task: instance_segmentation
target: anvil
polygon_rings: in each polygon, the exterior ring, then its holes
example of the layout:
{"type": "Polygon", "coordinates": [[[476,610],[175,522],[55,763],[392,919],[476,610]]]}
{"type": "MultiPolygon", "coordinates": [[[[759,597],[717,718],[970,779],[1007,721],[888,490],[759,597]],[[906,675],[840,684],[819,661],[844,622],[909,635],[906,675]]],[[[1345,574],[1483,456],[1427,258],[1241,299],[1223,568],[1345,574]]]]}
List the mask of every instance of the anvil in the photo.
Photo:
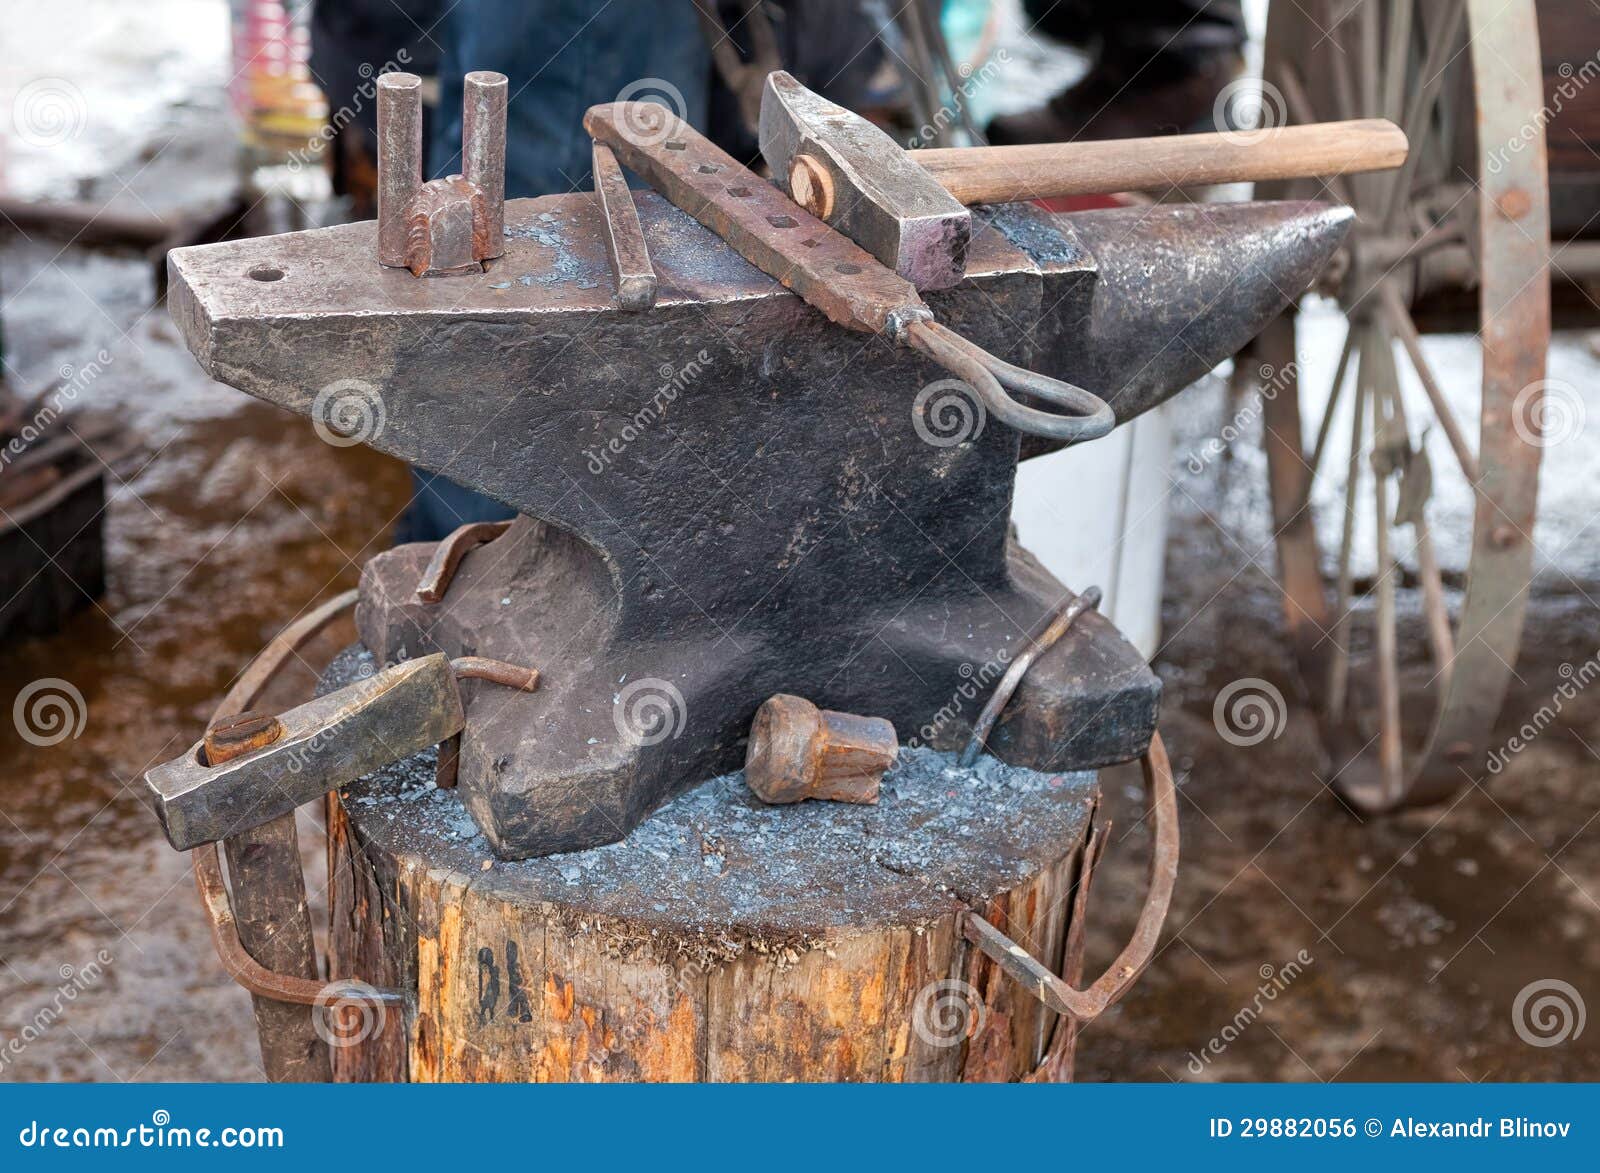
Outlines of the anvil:
{"type": "MultiPolygon", "coordinates": [[[[799,695],[825,709],[889,718],[904,740],[955,750],[965,742],[989,689],[1064,595],[1060,585],[1008,537],[1016,463],[1049,447],[982,416],[946,373],[920,357],[834,325],[653,192],[634,196],[660,287],[652,310],[625,313],[616,304],[599,201],[586,192],[506,203],[504,255],[480,273],[422,280],[374,263],[375,225],[367,223],[177,250],[170,255],[170,310],[197,359],[214,378],[324,423],[353,422],[357,439],[504,501],[521,515],[505,534],[467,554],[439,603],[415,594],[434,547],[408,544],[375,557],[364,569],[357,619],[362,641],[386,661],[431,654],[490,655],[540,670],[538,693],[463,685],[467,722],[458,757],[462,799],[498,854],[515,859],[617,840],[670,795],[741,763],[753,714],[775,692],[799,695]]],[[[1004,359],[1093,390],[1125,421],[1159,404],[1236,351],[1310,284],[1345,234],[1350,212],[1308,202],[1130,208],[1057,215],[1019,204],[978,211],[962,283],[927,295],[939,319],[1004,359]]],[[[1033,666],[987,745],[1005,760],[1045,769],[1083,768],[1134,758],[1148,745],[1158,712],[1159,681],[1106,620],[1092,613],[1033,666]]],[[[1065,523],[1089,504],[1066,493],[1058,506],[1065,523]]]]}

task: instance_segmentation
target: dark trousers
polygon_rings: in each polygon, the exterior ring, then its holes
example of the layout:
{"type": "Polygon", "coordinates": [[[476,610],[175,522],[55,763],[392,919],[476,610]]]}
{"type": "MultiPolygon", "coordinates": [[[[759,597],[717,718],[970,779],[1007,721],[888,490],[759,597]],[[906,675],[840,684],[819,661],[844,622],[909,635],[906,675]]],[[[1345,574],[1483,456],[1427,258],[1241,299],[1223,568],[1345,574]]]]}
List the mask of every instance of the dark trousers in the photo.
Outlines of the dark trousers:
{"type": "MultiPolygon", "coordinates": [[[[469,70],[496,70],[509,78],[506,192],[512,198],[567,192],[589,186],[591,139],[580,123],[588,106],[619,100],[657,100],[693,125],[704,126],[709,83],[709,53],[690,0],[631,0],[604,5],[597,0],[456,0],[432,35],[444,46],[439,70],[441,97],[429,154],[430,177],[459,171],[462,78],[469,70]]],[[[514,515],[508,506],[448,480],[448,467],[439,476],[414,469],[414,500],[398,535],[400,541],[435,541],[466,522],[504,519],[514,515]]]]}

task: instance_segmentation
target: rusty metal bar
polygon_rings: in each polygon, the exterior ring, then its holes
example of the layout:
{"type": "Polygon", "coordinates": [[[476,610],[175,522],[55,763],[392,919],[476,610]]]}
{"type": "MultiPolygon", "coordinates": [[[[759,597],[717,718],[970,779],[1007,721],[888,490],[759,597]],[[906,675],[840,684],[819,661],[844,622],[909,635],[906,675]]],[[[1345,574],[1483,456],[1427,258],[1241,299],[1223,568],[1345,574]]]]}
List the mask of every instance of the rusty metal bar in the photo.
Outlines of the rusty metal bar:
{"type": "MultiPolygon", "coordinates": [[[[524,692],[536,692],[541,677],[538,670],[483,657],[458,657],[450,662],[450,666],[458,679],[480,679],[514,688],[524,692]]],[[[458,780],[462,734],[458,732],[439,742],[435,770],[435,786],[442,790],[455,789],[458,780]]]]}
{"type": "Polygon", "coordinates": [[[537,691],[541,675],[537,669],[519,666],[495,659],[473,656],[456,657],[450,661],[450,666],[458,679],[479,679],[506,686],[525,692],[537,691]]]}
{"type": "Polygon", "coordinates": [[[1051,1010],[1079,1022],[1092,1021],[1121,998],[1138,978],[1153,957],[1170,904],[1175,883],[1179,852],[1179,835],[1174,780],[1164,744],[1157,733],[1142,760],[1152,815],[1153,843],[1146,896],[1130,940],[1103,975],[1086,989],[1078,989],[1063,980],[980,914],[969,910],[963,920],[963,935],[1026,990],[1051,1010]]]}
{"type": "Polygon", "coordinates": [[[632,195],[614,152],[603,143],[593,142],[592,147],[592,169],[596,192],[604,217],[607,254],[616,287],[616,300],[621,309],[632,311],[648,309],[655,304],[658,283],[632,195]]]}
{"type": "Polygon", "coordinates": [[[971,736],[958,762],[963,767],[971,767],[982,750],[998,717],[1035,661],[1055,644],[1084,612],[1098,608],[1103,594],[1097,586],[1091,586],[1081,594],[1069,597],[1053,615],[1045,629],[1011,664],[978,717],[971,736]]]}
{"type": "Polygon", "coordinates": [[[416,599],[421,603],[436,604],[443,599],[453,578],[466,554],[504,534],[511,525],[510,521],[469,523],[459,527],[438,544],[415,590],[416,599]]]}
{"type": "Polygon", "coordinates": [[[488,71],[471,71],[464,76],[462,153],[463,177],[481,191],[484,208],[484,217],[475,242],[476,260],[491,260],[504,254],[505,173],[507,140],[508,79],[504,74],[488,71]]]}
{"type": "Polygon", "coordinates": [[[407,266],[408,207],[421,186],[423,170],[421,78],[411,73],[391,72],[380,75],[377,83],[378,173],[377,198],[378,239],[378,263],[392,267],[407,266]]]}

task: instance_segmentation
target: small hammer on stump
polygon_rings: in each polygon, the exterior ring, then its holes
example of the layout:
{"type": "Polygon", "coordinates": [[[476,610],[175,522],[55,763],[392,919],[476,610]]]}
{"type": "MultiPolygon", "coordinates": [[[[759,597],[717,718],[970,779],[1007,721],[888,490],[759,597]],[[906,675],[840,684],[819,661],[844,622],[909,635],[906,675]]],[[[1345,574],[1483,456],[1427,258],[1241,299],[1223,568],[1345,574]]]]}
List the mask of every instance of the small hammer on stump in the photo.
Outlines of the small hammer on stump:
{"type": "Polygon", "coordinates": [[[967,205],[1212,184],[1308,178],[1392,169],[1404,162],[1408,148],[1405,132],[1388,120],[1367,119],[1239,132],[1052,144],[907,151],[867,119],[826,100],[780,70],[767,76],[761,107],[758,138],[763,159],[797,204],[838,230],[921,290],[947,288],[962,281],[972,221],[967,205]]]}

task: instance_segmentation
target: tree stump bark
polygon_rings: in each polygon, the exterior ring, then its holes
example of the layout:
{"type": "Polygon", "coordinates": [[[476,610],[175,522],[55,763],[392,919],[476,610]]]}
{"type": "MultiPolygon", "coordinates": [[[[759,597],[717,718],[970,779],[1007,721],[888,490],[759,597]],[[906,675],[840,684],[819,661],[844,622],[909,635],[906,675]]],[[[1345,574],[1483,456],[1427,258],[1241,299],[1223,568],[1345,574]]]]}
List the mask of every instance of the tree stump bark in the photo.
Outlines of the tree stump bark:
{"type": "MultiPolygon", "coordinates": [[[[330,874],[333,882],[330,976],[413,992],[406,1014],[335,1014],[332,1057],[337,1080],[560,1081],[1006,1080],[1070,1069],[1072,1032],[1003,974],[960,935],[963,914],[978,911],[1052,968],[1081,962],[1082,900],[1075,901],[1099,789],[1094,773],[1046,775],[984,758],[973,770],[957,769],[952,755],[908,747],[884,780],[876,807],[819,802],[767,807],[734,774],[712,780],[672,801],[621,842],[583,852],[517,862],[495,860],[454,793],[434,789],[431,752],[385,769],[345,789],[329,803],[330,874]]],[[[355,669],[356,653],[347,653],[330,671],[326,686],[355,669]]]]}

